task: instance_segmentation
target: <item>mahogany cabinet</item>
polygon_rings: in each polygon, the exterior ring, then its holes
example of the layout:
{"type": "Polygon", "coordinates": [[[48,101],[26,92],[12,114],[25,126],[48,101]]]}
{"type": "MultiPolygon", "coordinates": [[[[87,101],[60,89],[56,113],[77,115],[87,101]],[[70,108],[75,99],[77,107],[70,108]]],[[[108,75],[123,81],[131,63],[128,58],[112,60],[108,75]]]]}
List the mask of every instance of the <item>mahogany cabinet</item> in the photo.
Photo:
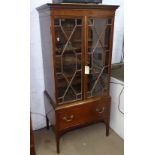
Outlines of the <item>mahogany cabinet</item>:
{"type": "Polygon", "coordinates": [[[56,136],[57,151],[59,154],[59,139],[62,134],[72,129],[97,122],[104,122],[106,126],[106,135],[109,136],[109,127],[110,107],[111,99],[109,93],[109,87],[111,67],[113,33],[115,12],[118,6],[101,5],[91,4],[47,4],[37,8],[39,14],[41,35],[42,49],[44,72],[45,91],[44,92],[45,96],[50,102],[45,102],[47,128],[49,125],[49,120],[52,125],[56,136]]]}

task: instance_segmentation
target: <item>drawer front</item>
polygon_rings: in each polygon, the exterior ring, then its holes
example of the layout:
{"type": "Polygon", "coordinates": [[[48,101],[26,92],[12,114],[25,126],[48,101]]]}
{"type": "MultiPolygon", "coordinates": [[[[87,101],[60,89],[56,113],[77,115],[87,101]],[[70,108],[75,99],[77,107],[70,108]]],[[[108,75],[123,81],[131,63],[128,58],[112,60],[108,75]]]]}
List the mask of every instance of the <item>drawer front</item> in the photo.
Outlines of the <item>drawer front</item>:
{"type": "Polygon", "coordinates": [[[56,116],[57,114],[57,126],[59,130],[66,129],[72,127],[81,125],[101,119],[102,121],[105,118],[109,117],[110,102],[108,101],[101,100],[97,100],[98,101],[92,101],[78,105],[69,107],[68,108],[60,109],[58,110],[56,116]]]}

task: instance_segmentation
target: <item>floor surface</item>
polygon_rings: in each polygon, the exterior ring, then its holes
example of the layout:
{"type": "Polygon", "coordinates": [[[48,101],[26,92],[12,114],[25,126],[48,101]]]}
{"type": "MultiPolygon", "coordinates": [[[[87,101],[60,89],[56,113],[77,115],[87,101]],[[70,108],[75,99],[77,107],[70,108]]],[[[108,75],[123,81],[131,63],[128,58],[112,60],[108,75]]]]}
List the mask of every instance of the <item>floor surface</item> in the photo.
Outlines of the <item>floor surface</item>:
{"type": "MultiPolygon", "coordinates": [[[[105,126],[102,122],[97,124],[91,125],[87,127],[82,128],[71,131],[63,135],[60,140],[60,155],[123,155],[124,153],[124,141],[117,135],[111,130],[110,129],[110,134],[107,138],[105,135],[105,126]]],[[[55,137],[51,127],[48,131],[46,128],[34,132],[35,141],[35,145],[36,155],[57,155],[56,150],[55,137]]]]}

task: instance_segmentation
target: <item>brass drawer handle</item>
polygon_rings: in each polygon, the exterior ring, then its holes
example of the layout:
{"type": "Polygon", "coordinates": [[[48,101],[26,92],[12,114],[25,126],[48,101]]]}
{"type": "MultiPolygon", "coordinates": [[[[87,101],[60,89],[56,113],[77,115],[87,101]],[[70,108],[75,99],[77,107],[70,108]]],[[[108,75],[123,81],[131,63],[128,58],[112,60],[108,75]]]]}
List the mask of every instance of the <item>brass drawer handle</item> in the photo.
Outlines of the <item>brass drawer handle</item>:
{"type": "Polygon", "coordinates": [[[100,110],[99,108],[96,108],[96,112],[101,113],[99,114],[103,113],[105,108],[104,107],[100,110]]]}
{"type": "Polygon", "coordinates": [[[63,117],[63,120],[66,120],[64,121],[69,122],[73,120],[74,116],[74,115],[69,116],[71,117],[65,117],[67,116],[63,117]]]}

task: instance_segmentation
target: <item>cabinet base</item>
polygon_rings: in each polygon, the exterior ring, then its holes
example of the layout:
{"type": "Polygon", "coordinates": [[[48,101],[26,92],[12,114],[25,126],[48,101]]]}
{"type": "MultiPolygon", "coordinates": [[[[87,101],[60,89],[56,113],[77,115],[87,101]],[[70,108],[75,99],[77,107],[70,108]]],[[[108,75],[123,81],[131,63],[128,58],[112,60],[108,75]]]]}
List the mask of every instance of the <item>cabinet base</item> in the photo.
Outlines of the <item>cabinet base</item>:
{"type": "MultiPolygon", "coordinates": [[[[61,136],[65,133],[74,129],[84,127],[94,123],[100,122],[104,122],[106,126],[106,136],[110,135],[109,134],[109,126],[110,110],[110,106],[111,100],[110,96],[105,96],[107,97],[98,98],[94,98],[83,101],[81,101],[73,103],[63,105],[55,106],[52,103],[52,99],[50,102],[52,111],[54,111],[49,115],[48,113],[46,116],[46,121],[47,129],[49,129],[49,119],[51,123],[54,129],[55,134],[56,142],[57,153],[61,152],[60,151],[59,143],[60,139],[61,136]],[[52,119],[53,122],[51,122],[52,119]]],[[[49,96],[46,95],[48,94],[46,91],[45,95],[50,99],[49,96]]]]}
{"type": "MultiPolygon", "coordinates": [[[[56,141],[56,150],[59,155],[60,151],[60,141],[61,135],[62,137],[64,133],[65,134],[67,132],[77,129],[81,128],[86,127],[93,124],[102,122],[103,124],[104,122],[106,126],[106,136],[109,136],[109,123],[106,123],[104,121],[100,120],[92,122],[86,124],[77,126],[73,128],[69,128],[65,130],[59,131],[55,131],[55,127],[53,125],[52,128],[54,128],[55,135],[56,141]]],[[[47,129],[49,129],[48,126],[47,129]]]]}

